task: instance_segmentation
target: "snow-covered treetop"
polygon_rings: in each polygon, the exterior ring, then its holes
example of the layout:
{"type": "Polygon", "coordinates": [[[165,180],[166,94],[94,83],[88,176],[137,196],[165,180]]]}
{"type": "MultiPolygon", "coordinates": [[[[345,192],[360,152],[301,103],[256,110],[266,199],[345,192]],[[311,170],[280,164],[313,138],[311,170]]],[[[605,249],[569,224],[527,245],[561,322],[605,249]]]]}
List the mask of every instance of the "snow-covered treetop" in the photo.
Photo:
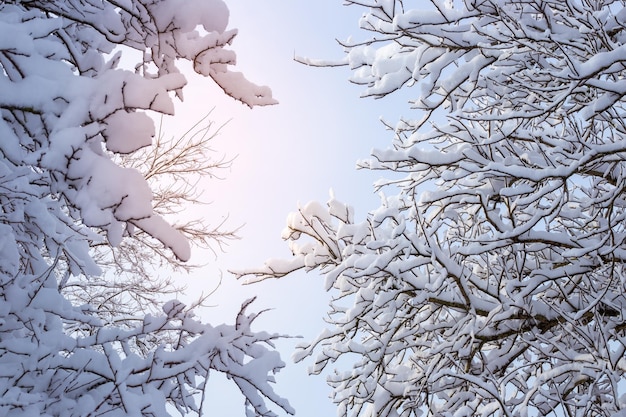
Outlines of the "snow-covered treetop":
{"type": "Polygon", "coordinates": [[[624,95],[626,91],[626,9],[621,1],[553,0],[434,0],[425,4],[396,0],[346,1],[364,8],[360,24],[368,35],[364,42],[347,42],[344,63],[354,69],[351,81],[365,86],[364,96],[380,97],[402,89],[411,96],[412,116],[397,123],[393,145],[376,151],[362,166],[389,172],[390,194],[361,222],[355,221],[351,208],[333,199],[325,206],[311,202],[290,215],[284,235],[295,256],[287,261],[269,260],[264,267],[242,272],[253,280],[284,276],[295,269],[319,269],[334,297],[329,310],[329,327],[297,357],[314,356],[313,372],[320,372],[335,361],[339,368],[328,377],[341,416],[435,416],[624,415],[626,287],[626,192],[626,132],[624,95]]]}
{"type": "Polygon", "coordinates": [[[173,0],[57,1],[20,0],[0,2],[0,370],[0,416],[168,416],[172,412],[202,414],[205,385],[211,371],[225,373],[242,391],[250,415],[273,415],[265,403],[266,398],[291,414],[294,410],[272,390],[273,374],[284,365],[272,344],[277,335],[250,330],[256,315],[245,312],[246,302],[233,325],[213,326],[196,321],[191,310],[178,302],[168,302],[158,314],[130,316],[122,309],[100,312],[97,305],[75,305],[61,293],[71,276],[80,277],[85,286],[101,271],[89,252],[91,246],[103,242],[114,245],[137,227],[159,240],[181,260],[190,258],[189,244],[180,232],[153,213],[152,192],[139,170],[118,166],[113,154],[128,154],[151,144],[155,129],[150,114],[174,114],[173,96],[181,97],[186,80],[177,67],[179,60],[191,61],[196,72],[212,79],[229,95],[249,106],[274,104],[269,88],[256,86],[228,67],[236,62],[234,53],[227,48],[237,31],[227,30],[228,10],[221,0],[173,0]]]}
{"type": "Polygon", "coordinates": [[[37,184],[40,190],[44,181],[52,198],[64,200],[70,209],[67,214],[88,226],[105,229],[110,243],[117,244],[129,227],[136,226],[146,231],[172,249],[181,260],[189,257],[188,244],[182,236],[159,217],[152,214],[150,189],[137,171],[118,167],[106,153],[129,153],[151,144],[155,129],[149,113],[174,114],[173,93],[181,97],[186,80],[175,64],[182,59],[191,61],[196,72],[213,79],[226,93],[250,106],[275,103],[268,88],[256,86],[228,67],[236,62],[234,53],[227,48],[237,31],[227,30],[228,10],[222,0],[204,1],[165,0],[161,1],[47,2],[41,1],[5,2],[1,5],[0,26],[0,108],[3,116],[0,120],[1,151],[8,170],[15,171],[15,167],[33,166],[42,177],[37,184]],[[120,60],[126,65],[135,65],[135,71],[119,68],[120,60]]]}

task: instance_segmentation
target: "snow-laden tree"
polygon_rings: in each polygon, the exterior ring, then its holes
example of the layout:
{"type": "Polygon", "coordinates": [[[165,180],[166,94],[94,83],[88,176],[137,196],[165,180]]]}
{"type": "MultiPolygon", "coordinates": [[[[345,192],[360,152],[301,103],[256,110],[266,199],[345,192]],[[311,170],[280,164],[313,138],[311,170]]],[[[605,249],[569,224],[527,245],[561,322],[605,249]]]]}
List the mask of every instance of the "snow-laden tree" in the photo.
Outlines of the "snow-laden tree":
{"type": "Polygon", "coordinates": [[[319,270],[333,298],[328,315],[329,328],[301,350],[297,358],[315,357],[314,374],[336,363],[328,378],[341,416],[626,416],[626,102],[626,4],[616,0],[433,0],[429,3],[394,0],[346,1],[365,9],[359,26],[370,35],[362,42],[345,42],[345,64],[354,69],[351,81],[365,86],[364,96],[381,97],[402,89],[412,96],[413,115],[397,123],[392,147],[374,151],[372,160],[360,163],[365,168],[388,171],[381,206],[357,222],[352,209],[332,198],[327,207],[312,202],[290,216],[284,236],[295,255],[290,261],[269,261],[263,269],[243,271],[252,280],[282,276],[296,269],[319,270]]]}
{"type": "Polygon", "coordinates": [[[19,0],[0,2],[0,416],[165,416],[172,412],[201,414],[206,380],[212,370],[226,374],[244,393],[250,415],[269,415],[265,399],[292,413],[291,406],[272,391],[273,372],[284,366],[271,344],[277,336],[249,328],[257,315],[245,312],[246,303],[232,325],[210,326],[195,319],[191,310],[175,300],[165,303],[159,314],[129,316],[122,311],[102,313],[95,305],[71,303],[78,298],[64,296],[68,284],[79,278],[88,284],[103,272],[90,251],[99,244],[117,245],[139,230],[157,240],[183,262],[191,256],[186,236],[163,219],[146,178],[137,168],[119,166],[120,156],[151,146],[155,128],[149,115],[174,114],[173,95],[181,97],[186,81],[175,65],[181,60],[190,60],[196,72],[212,79],[229,95],[251,106],[275,103],[268,88],[251,85],[240,73],[229,71],[236,55],[227,48],[237,31],[227,29],[228,9],[221,0],[185,0],[57,1],[19,0]]]}

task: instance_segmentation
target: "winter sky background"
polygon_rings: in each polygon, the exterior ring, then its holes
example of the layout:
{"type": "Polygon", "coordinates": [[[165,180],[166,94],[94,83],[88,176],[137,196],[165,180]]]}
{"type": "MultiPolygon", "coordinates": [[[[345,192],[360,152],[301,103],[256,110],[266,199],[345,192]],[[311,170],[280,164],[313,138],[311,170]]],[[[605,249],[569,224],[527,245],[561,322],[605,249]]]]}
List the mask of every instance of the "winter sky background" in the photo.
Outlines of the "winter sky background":
{"type": "MultiPolygon", "coordinates": [[[[217,156],[237,157],[229,171],[220,173],[224,179],[203,181],[204,199],[212,202],[211,206],[187,208],[188,214],[205,216],[215,225],[228,215],[226,226],[234,228],[243,225],[239,232],[240,240],[231,242],[224,253],[194,252],[191,262],[207,264],[188,278],[180,278],[188,284],[187,299],[212,291],[219,286],[208,302],[216,306],[202,311],[203,318],[211,323],[232,322],[242,302],[253,295],[258,297],[251,310],[271,309],[258,320],[257,330],[304,336],[303,339],[284,340],[278,347],[288,367],[277,375],[276,391],[289,399],[300,417],[335,416],[335,407],[328,398],[330,390],[322,376],[307,376],[306,369],[313,360],[294,365],[289,358],[297,343],[311,340],[322,330],[329,297],[323,290],[323,279],[317,273],[299,274],[245,287],[226,271],[261,266],[267,258],[290,257],[290,251],[280,237],[287,215],[301,204],[314,200],[326,203],[331,187],[337,199],[354,205],[359,220],[380,201],[371,185],[381,174],[355,170],[355,161],[368,157],[373,147],[386,147],[391,141],[391,133],[385,130],[379,118],[395,123],[403,111],[406,115],[406,100],[398,96],[378,100],[358,97],[364,88],[348,82],[350,71],[346,68],[313,68],[294,62],[294,55],[337,60],[344,55],[335,39],[346,40],[351,35],[363,39],[357,24],[363,9],[343,6],[341,0],[325,0],[314,2],[303,0],[226,0],[231,13],[230,27],[240,29],[232,47],[238,57],[237,70],[256,83],[270,86],[279,105],[251,110],[227,97],[209,80],[192,73],[188,75],[189,85],[184,92],[185,102],[177,106],[177,116],[165,122],[165,132],[168,137],[181,133],[213,109],[210,118],[218,125],[229,121],[212,144],[217,156]]],[[[243,399],[232,382],[227,383],[214,374],[211,380],[207,402],[210,406],[209,415],[244,416],[243,399]]]]}

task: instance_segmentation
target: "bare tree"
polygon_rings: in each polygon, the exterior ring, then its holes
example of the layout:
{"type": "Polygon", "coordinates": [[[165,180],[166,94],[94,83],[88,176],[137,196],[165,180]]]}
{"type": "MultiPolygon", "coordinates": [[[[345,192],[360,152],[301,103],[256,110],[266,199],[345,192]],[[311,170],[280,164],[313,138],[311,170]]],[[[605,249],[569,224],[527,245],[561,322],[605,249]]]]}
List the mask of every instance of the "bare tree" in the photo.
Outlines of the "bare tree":
{"type": "MultiPolygon", "coordinates": [[[[59,284],[63,293],[75,301],[94,305],[102,316],[126,314],[131,316],[140,312],[158,311],[165,295],[175,296],[184,292],[183,288],[171,278],[181,273],[188,273],[200,265],[181,261],[155,238],[140,229],[134,229],[115,247],[104,241],[92,244],[92,255],[94,260],[106,273],[100,277],[74,276],[59,284]]],[[[153,192],[152,206],[155,213],[174,222],[183,215],[185,207],[208,204],[202,197],[202,189],[199,185],[200,180],[210,178],[218,179],[220,171],[231,166],[232,160],[215,154],[210,142],[219,134],[223,126],[215,127],[215,122],[208,120],[209,113],[179,136],[166,138],[160,124],[153,145],[125,155],[112,155],[121,166],[138,170],[147,181],[153,192]]],[[[207,219],[195,218],[173,226],[179,231],[196,247],[213,251],[216,256],[230,240],[236,239],[236,229],[225,230],[227,217],[215,225],[208,225],[207,219]]],[[[209,294],[203,294],[199,299],[204,300],[209,294]]]]}

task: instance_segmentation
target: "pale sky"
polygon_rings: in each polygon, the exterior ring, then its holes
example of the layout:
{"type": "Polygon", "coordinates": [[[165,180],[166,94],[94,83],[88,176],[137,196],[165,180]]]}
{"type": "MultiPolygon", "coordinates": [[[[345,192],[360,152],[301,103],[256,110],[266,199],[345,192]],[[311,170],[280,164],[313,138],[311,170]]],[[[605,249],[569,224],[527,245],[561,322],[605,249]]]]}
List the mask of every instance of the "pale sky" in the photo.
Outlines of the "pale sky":
{"type": "MultiPolygon", "coordinates": [[[[287,340],[278,347],[287,366],[277,377],[276,391],[289,399],[300,417],[335,416],[335,408],[328,398],[330,390],[321,376],[307,376],[306,369],[313,360],[295,366],[290,359],[295,343],[314,338],[324,327],[322,318],[327,309],[328,297],[323,288],[323,278],[316,273],[299,274],[250,286],[241,286],[227,270],[260,266],[267,258],[287,257],[291,254],[280,237],[288,213],[311,200],[326,202],[332,187],[337,198],[355,206],[357,218],[363,218],[366,212],[376,207],[379,200],[371,185],[381,174],[355,170],[356,160],[368,157],[373,147],[387,147],[392,137],[379,120],[382,115],[394,123],[405,108],[404,100],[396,98],[378,100],[358,98],[363,88],[349,83],[348,68],[312,68],[293,62],[294,55],[330,59],[342,58],[342,49],[334,39],[346,40],[350,34],[358,35],[359,8],[342,6],[340,0],[322,0],[315,2],[300,0],[268,0],[262,1],[228,0],[231,13],[231,28],[239,28],[239,33],[232,46],[238,56],[237,68],[253,82],[270,86],[280,105],[252,110],[225,97],[209,80],[189,75],[190,85],[185,91],[185,103],[177,108],[177,117],[167,123],[166,134],[173,135],[192,124],[214,107],[211,118],[218,124],[231,120],[213,144],[217,154],[238,155],[230,171],[222,173],[224,180],[204,182],[205,198],[214,202],[210,207],[194,208],[187,211],[205,216],[217,223],[225,215],[229,216],[228,225],[234,227],[245,224],[239,233],[241,240],[234,242],[215,259],[211,253],[193,253],[191,262],[208,264],[190,277],[188,297],[211,291],[217,286],[222,271],[222,283],[211,300],[215,308],[204,311],[203,318],[211,323],[232,322],[242,302],[253,295],[259,296],[252,309],[272,308],[258,322],[258,330],[305,336],[300,340],[287,340]]],[[[228,389],[222,389],[224,382],[214,378],[210,391],[214,408],[207,415],[244,416],[243,400],[230,381],[228,389]]]]}

